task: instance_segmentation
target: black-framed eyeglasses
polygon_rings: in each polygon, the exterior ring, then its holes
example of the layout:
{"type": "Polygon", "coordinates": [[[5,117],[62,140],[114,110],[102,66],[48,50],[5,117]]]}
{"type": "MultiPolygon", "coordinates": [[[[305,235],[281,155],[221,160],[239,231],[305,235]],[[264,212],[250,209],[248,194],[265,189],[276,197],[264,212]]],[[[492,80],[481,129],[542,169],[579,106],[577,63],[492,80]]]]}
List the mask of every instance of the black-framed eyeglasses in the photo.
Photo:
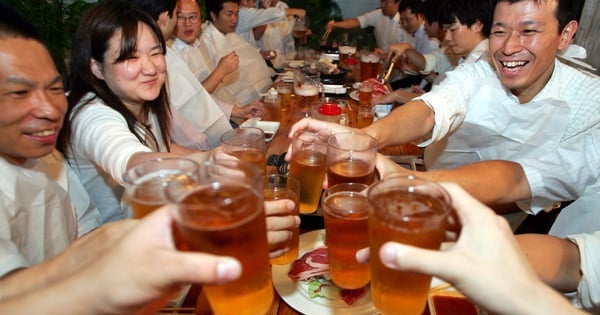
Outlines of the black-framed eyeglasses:
{"type": "Polygon", "coordinates": [[[200,20],[200,16],[197,14],[183,15],[185,14],[178,14],[177,17],[177,21],[180,23],[184,23],[187,21],[192,24],[195,24],[199,22],[200,20]]]}

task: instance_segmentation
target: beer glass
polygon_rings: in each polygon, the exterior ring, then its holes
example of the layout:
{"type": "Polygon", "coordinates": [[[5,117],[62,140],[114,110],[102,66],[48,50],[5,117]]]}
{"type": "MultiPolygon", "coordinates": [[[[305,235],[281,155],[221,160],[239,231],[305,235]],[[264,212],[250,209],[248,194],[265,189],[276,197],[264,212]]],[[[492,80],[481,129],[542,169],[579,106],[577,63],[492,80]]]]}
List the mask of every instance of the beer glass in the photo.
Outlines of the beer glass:
{"type": "Polygon", "coordinates": [[[173,180],[185,182],[192,182],[198,179],[199,166],[195,161],[184,158],[160,158],[148,161],[131,168],[125,173],[125,178],[126,199],[133,209],[133,218],[142,218],[158,208],[169,203],[165,191],[168,183],[173,180]]]}
{"type": "Polygon", "coordinates": [[[331,186],[323,193],[322,206],[324,211],[325,239],[327,247],[331,278],[336,285],[344,289],[355,289],[362,288],[370,282],[369,264],[357,263],[355,256],[357,250],[369,247],[368,234],[368,215],[370,206],[368,202],[366,194],[368,186],[364,184],[352,183],[344,183],[331,186]]]}
{"type": "Polygon", "coordinates": [[[378,145],[377,140],[363,133],[355,132],[336,133],[329,137],[327,143],[327,181],[329,186],[341,183],[361,183],[369,185],[374,182],[375,178],[374,174],[376,157],[378,145]]]}
{"type": "Polygon", "coordinates": [[[373,108],[369,106],[359,106],[358,112],[357,115],[357,128],[364,128],[372,124],[374,120],[375,116],[375,113],[373,112],[373,108]]]}
{"type": "Polygon", "coordinates": [[[299,108],[309,108],[312,103],[319,100],[320,86],[321,86],[320,79],[320,72],[312,73],[307,73],[300,69],[294,70],[294,93],[296,96],[296,103],[299,108]]]}
{"type": "Polygon", "coordinates": [[[340,67],[345,68],[347,67],[346,60],[350,58],[354,58],[356,54],[357,50],[356,44],[352,42],[344,42],[339,46],[338,51],[339,51],[338,56],[339,60],[338,63],[340,67]]]}
{"type": "Polygon", "coordinates": [[[237,128],[226,132],[221,136],[221,140],[224,152],[234,156],[243,161],[255,164],[259,169],[262,175],[266,175],[267,171],[266,166],[266,148],[264,131],[262,129],[254,127],[246,127],[242,128],[237,128]]]}
{"type": "Polygon", "coordinates": [[[289,175],[299,180],[300,184],[300,213],[311,213],[317,210],[322,190],[326,167],[326,144],[317,134],[305,131],[296,135],[292,141],[292,148],[289,175]]]}
{"type": "Polygon", "coordinates": [[[307,38],[309,27],[310,21],[308,17],[306,16],[296,16],[295,21],[293,28],[293,36],[298,39],[299,46],[300,45],[306,45],[307,43],[307,38]]]}
{"type": "Polygon", "coordinates": [[[373,88],[365,85],[361,85],[361,86],[358,91],[359,104],[362,106],[370,106],[371,104],[372,97],[373,93],[373,88]]]}
{"type": "Polygon", "coordinates": [[[369,216],[368,224],[370,248],[371,284],[371,289],[374,306],[383,314],[421,314],[424,309],[430,285],[431,276],[416,273],[393,270],[388,268],[380,261],[379,254],[381,246],[388,241],[392,241],[428,249],[439,249],[444,237],[451,203],[448,193],[438,184],[412,176],[392,175],[374,184],[368,191],[368,198],[372,210],[369,216]]]}
{"type": "Polygon", "coordinates": [[[281,111],[285,112],[290,110],[291,108],[291,100],[292,84],[283,82],[281,82],[277,84],[277,91],[281,99],[281,111]]]}
{"type": "Polygon", "coordinates": [[[242,268],[240,279],[224,284],[203,285],[203,289],[214,313],[218,315],[231,314],[265,314],[270,308],[274,295],[271,277],[262,185],[259,169],[254,165],[243,161],[229,160],[230,161],[206,162],[200,166],[200,180],[193,184],[183,184],[176,182],[169,184],[167,191],[169,198],[177,204],[175,220],[178,233],[188,250],[233,257],[240,261],[242,268]]]}
{"type": "MultiPolygon", "coordinates": [[[[288,199],[294,201],[295,207],[291,215],[299,215],[300,182],[296,178],[289,176],[277,174],[272,174],[267,176],[262,176],[263,184],[263,188],[265,201],[288,199]]],[[[287,247],[288,251],[279,257],[271,258],[270,262],[273,264],[282,265],[290,263],[297,259],[299,252],[299,227],[297,226],[290,229],[292,233],[292,239],[285,243],[279,244],[269,250],[273,251],[287,247]]],[[[285,217],[291,214],[284,214],[285,217]]]]}
{"type": "Polygon", "coordinates": [[[382,70],[381,59],[379,55],[373,52],[363,52],[360,57],[360,66],[361,82],[371,78],[377,78],[380,74],[382,70]]]}

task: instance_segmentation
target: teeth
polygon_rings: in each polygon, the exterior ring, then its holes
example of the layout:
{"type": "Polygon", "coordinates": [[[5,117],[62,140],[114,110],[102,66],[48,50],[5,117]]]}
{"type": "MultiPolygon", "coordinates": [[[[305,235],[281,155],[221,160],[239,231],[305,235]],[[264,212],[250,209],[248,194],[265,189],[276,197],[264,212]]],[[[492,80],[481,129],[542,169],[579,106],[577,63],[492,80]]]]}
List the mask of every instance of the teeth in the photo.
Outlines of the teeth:
{"type": "Polygon", "coordinates": [[[511,61],[509,62],[502,62],[503,66],[507,68],[512,68],[522,66],[526,64],[526,62],[524,61],[511,61]]]}
{"type": "Polygon", "coordinates": [[[46,131],[42,131],[33,133],[34,136],[38,136],[41,137],[53,135],[56,132],[53,130],[44,130],[46,131]]]}

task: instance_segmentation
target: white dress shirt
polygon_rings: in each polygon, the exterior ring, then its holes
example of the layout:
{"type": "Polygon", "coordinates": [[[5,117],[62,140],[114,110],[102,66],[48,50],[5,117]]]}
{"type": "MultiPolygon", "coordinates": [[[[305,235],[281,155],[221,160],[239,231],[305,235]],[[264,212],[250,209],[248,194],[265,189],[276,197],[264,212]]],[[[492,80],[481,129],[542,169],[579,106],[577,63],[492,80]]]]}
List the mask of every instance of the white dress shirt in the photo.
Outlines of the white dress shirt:
{"type": "Polygon", "coordinates": [[[381,9],[377,9],[357,17],[361,28],[365,28],[370,26],[374,26],[374,33],[376,40],[377,46],[384,51],[387,52],[391,44],[402,42],[410,43],[414,48],[415,40],[406,33],[399,23],[400,16],[398,12],[393,18],[388,17],[383,14],[381,9]]]}
{"type": "Polygon", "coordinates": [[[278,7],[274,7],[262,9],[239,7],[239,14],[237,26],[235,32],[238,34],[253,46],[258,47],[253,32],[253,28],[258,26],[286,20],[285,10],[278,7]]]}

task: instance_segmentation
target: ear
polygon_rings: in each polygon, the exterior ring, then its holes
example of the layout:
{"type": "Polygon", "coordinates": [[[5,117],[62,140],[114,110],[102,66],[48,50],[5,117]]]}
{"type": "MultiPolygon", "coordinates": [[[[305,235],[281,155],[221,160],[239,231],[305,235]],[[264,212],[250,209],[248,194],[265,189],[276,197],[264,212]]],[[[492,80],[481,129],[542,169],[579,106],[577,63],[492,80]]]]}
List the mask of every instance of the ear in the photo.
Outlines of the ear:
{"type": "Polygon", "coordinates": [[[471,30],[477,33],[481,33],[483,29],[483,23],[481,21],[477,20],[470,26],[471,30]]]}
{"type": "Polygon", "coordinates": [[[96,78],[100,80],[104,80],[104,77],[102,71],[102,65],[97,60],[93,59],[91,59],[90,62],[90,68],[92,73],[96,78]]]}
{"type": "Polygon", "coordinates": [[[168,11],[164,11],[160,13],[158,18],[157,23],[160,27],[162,29],[169,21],[170,20],[168,11]]]}
{"type": "Polygon", "coordinates": [[[217,20],[217,16],[218,15],[214,14],[214,12],[210,12],[211,19],[213,22],[217,20]]]}
{"type": "Polygon", "coordinates": [[[559,50],[565,49],[568,45],[570,45],[578,29],[578,22],[574,20],[571,20],[562,30],[560,35],[560,39],[559,50]]]}

